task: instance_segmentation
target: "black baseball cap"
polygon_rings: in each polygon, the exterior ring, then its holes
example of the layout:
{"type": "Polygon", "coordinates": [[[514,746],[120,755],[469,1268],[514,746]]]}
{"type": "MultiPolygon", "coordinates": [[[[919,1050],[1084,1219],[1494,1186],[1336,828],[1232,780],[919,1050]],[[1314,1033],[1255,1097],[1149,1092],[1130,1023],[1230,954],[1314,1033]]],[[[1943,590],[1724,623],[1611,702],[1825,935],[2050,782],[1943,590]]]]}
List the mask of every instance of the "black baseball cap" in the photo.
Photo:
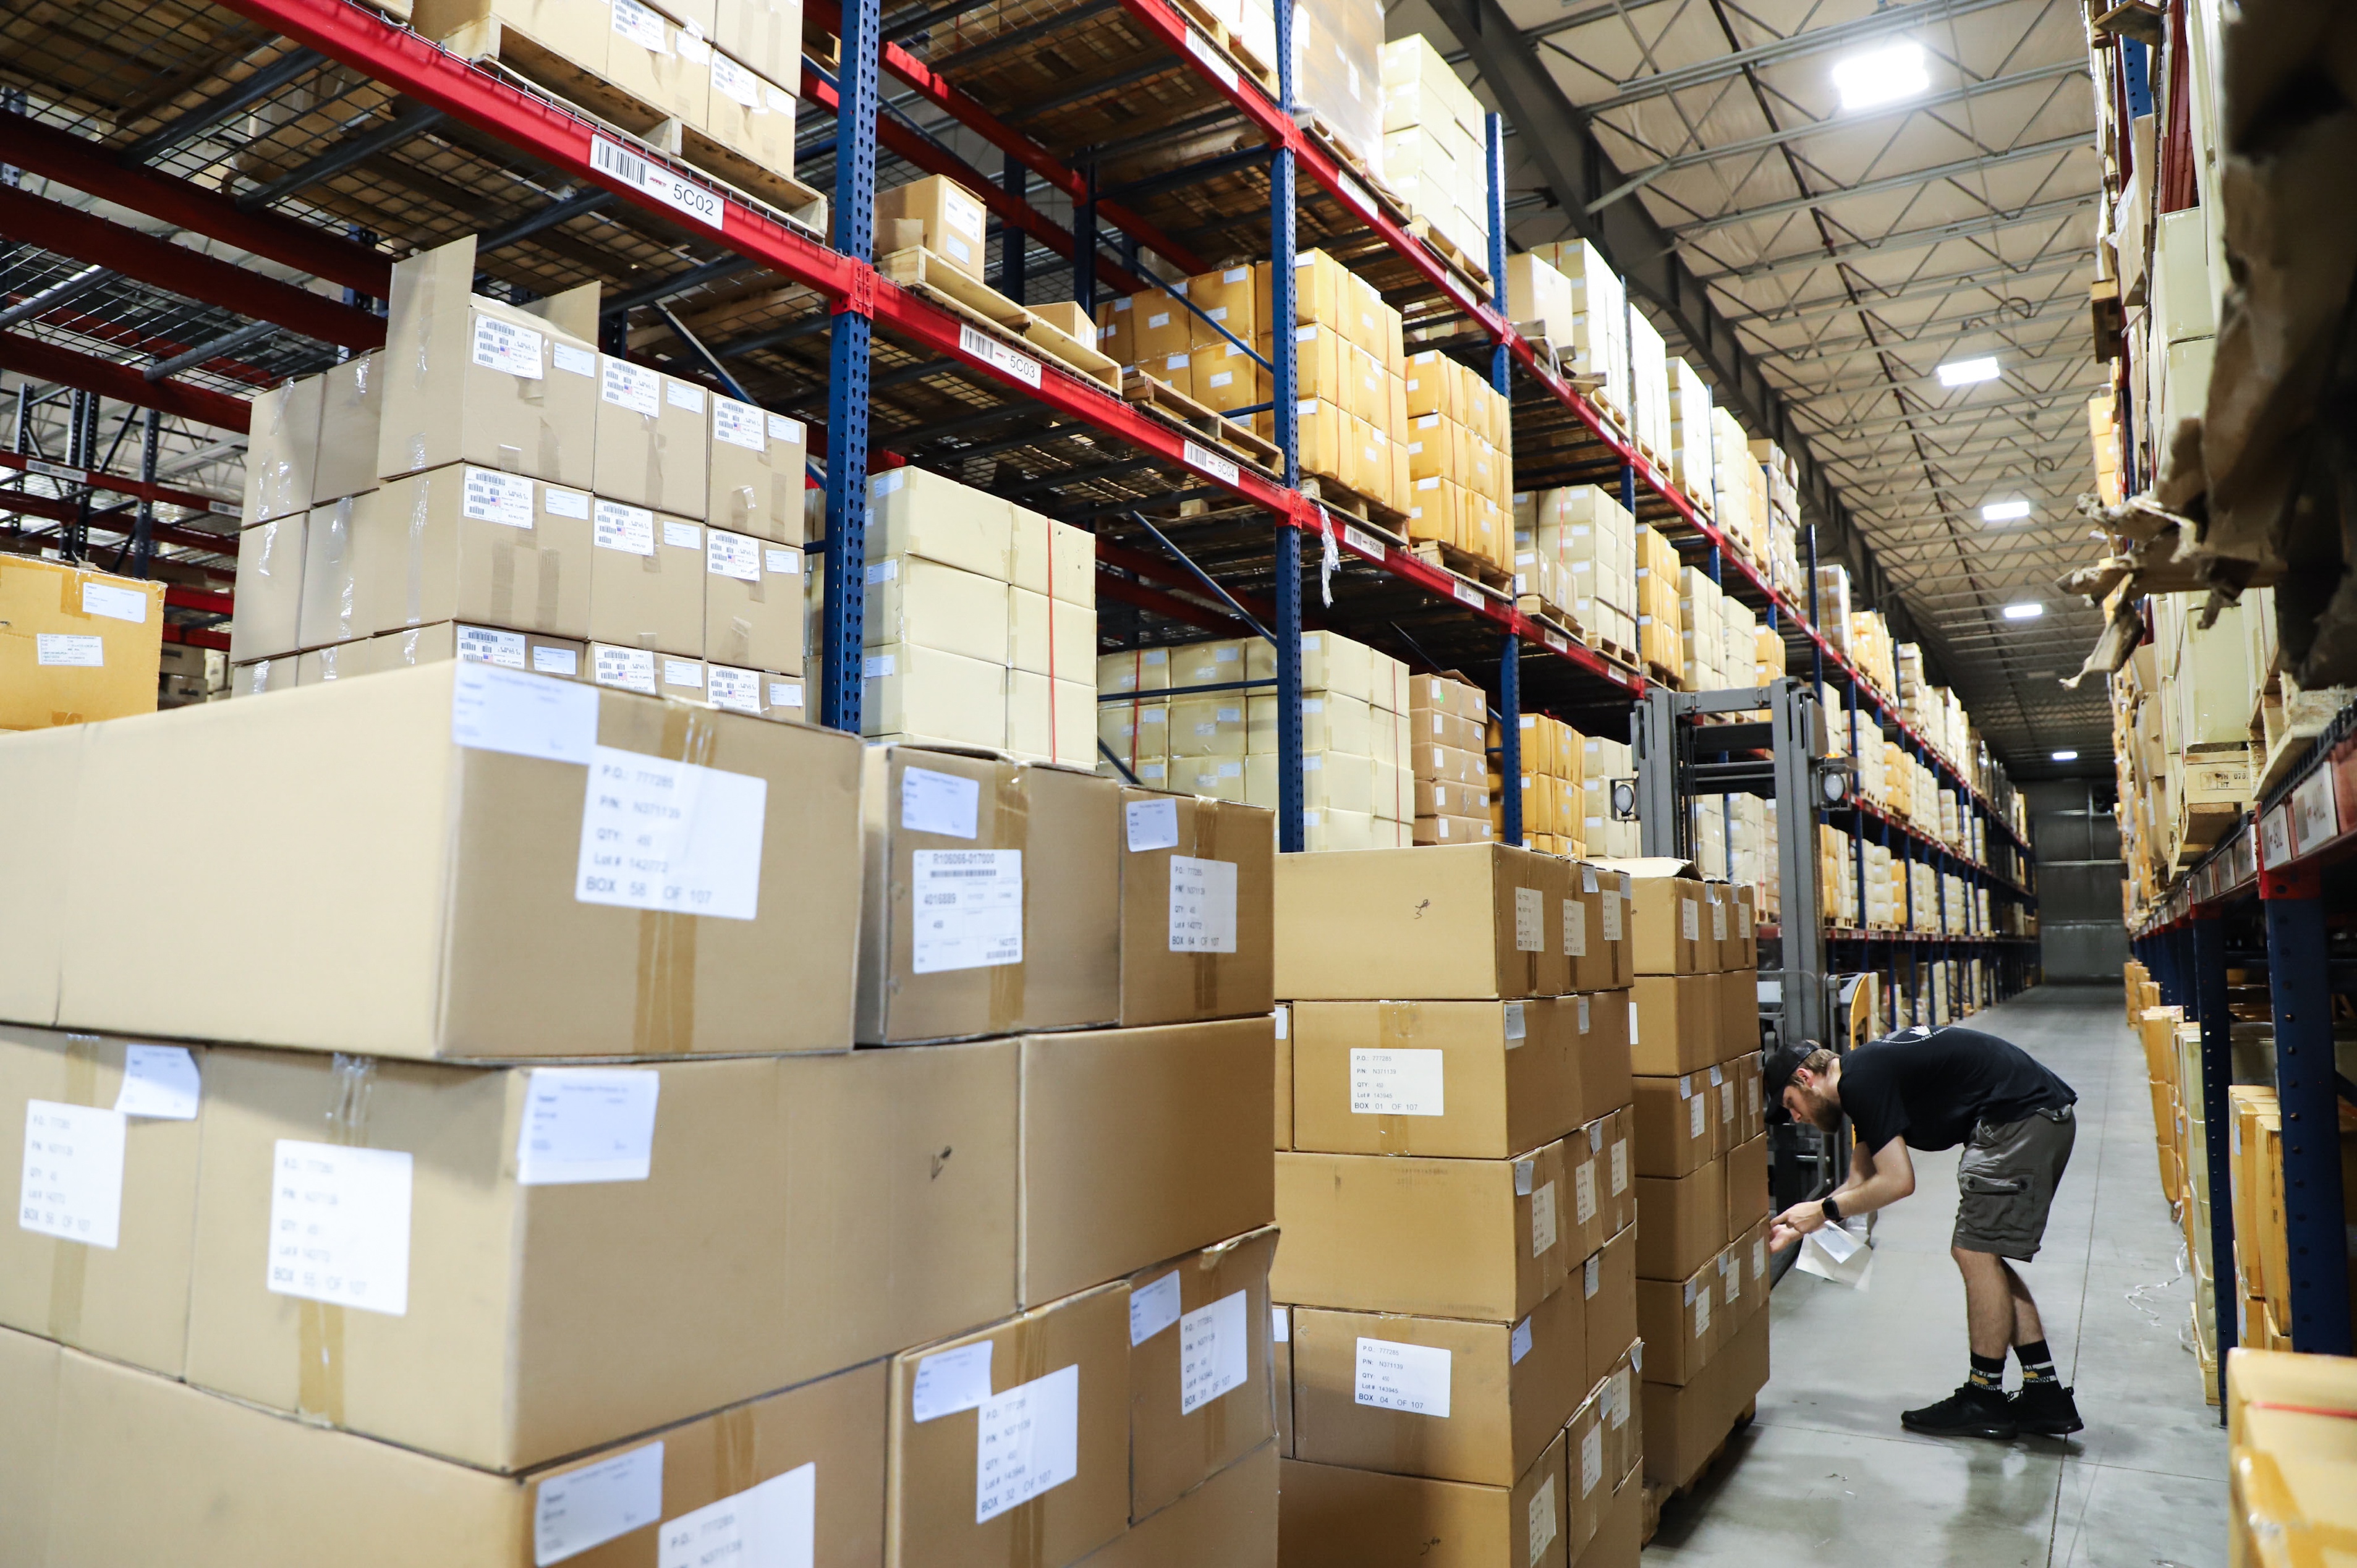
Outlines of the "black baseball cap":
{"type": "Polygon", "coordinates": [[[1815,1040],[1790,1043],[1781,1043],[1767,1052],[1763,1070],[1763,1086],[1770,1103],[1780,1102],[1784,1089],[1792,1083],[1794,1074],[1813,1052],[1822,1047],[1815,1040]]]}

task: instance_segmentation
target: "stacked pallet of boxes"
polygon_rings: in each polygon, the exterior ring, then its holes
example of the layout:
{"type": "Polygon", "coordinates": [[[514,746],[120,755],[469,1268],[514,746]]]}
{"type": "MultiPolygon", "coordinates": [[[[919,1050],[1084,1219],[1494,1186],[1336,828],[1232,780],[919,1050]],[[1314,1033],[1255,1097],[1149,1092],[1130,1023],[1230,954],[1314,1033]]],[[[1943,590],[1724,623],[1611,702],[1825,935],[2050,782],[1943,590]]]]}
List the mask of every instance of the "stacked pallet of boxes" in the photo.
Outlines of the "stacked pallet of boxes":
{"type": "Polygon", "coordinates": [[[1278,1219],[1285,1240],[1272,1283],[1289,1341],[1279,1355],[1284,1443],[1281,1559],[1290,1568],[1510,1568],[1634,1565],[1641,1524],[1636,1215],[1627,1035],[1631,945],[1620,874],[1500,844],[1419,852],[1283,857],[1278,869],[1278,971],[1288,1027],[1277,1048],[1278,1219]]]}
{"type": "Polygon", "coordinates": [[[1617,658],[1634,660],[1639,647],[1636,523],[1617,499],[1597,486],[1580,486],[1523,493],[1514,497],[1517,593],[1537,596],[1542,609],[1558,609],[1591,647],[1610,650],[1617,658]]]}
{"type": "Polygon", "coordinates": [[[2103,506],[2117,507],[2126,499],[2120,469],[2120,443],[2116,414],[2118,398],[2115,391],[2108,388],[2091,396],[2087,403],[2089,429],[2097,478],[2096,492],[2103,506]]]}
{"type": "MultiPolygon", "coordinates": [[[[1717,581],[1700,566],[1683,566],[1677,575],[1681,653],[1681,684],[1684,690],[1697,692],[1717,690],[1730,684],[1722,668],[1727,646],[1724,595],[1717,581]]],[[[1744,659],[1740,683],[1748,684],[1751,660],[1744,659]]]]}
{"type": "Polygon", "coordinates": [[[252,695],[456,657],[780,719],[803,716],[802,425],[596,349],[597,292],[593,285],[522,308],[468,294],[476,247],[468,237],[395,264],[386,349],[256,397],[231,650],[237,693],[252,695]]]}
{"type": "Polygon", "coordinates": [[[26,1130],[19,1223],[0,1234],[0,1442],[7,1449],[12,1563],[396,1562],[493,1565],[728,1561],[888,1564],[1272,1563],[1275,1492],[1266,1273],[1275,1247],[1269,1112],[1272,823],[1264,811],[1135,791],[1080,772],[899,746],[460,661],[0,743],[0,778],[113,822],[106,834],[6,835],[0,865],[45,913],[38,941],[13,923],[0,950],[0,1137],[26,1130]],[[168,907],[122,893],[156,876],[214,889],[222,919],[271,937],[225,950],[162,942],[168,907]],[[195,838],[123,805],[175,777],[191,810],[231,815],[271,794],[267,832],[195,838]],[[119,943],[156,947],[126,982],[119,943]]]}
{"type": "Polygon", "coordinates": [[[1867,922],[1860,902],[1857,841],[1848,832],[1821,823],[1817,828],[1819,842],[1819,876],[1827,923],[1845,929],[1858,929],[1867,922]]]}
{"type": "Polygon", "coordinates": [[[162,583],[120,577],[82,565],[5,553],[0,556],[0,731],[29,730],[153,712],[169,678],[160,675],[165,586],[162,583]]]}
{"type": "Polygon", "coordinates": [[[1636,1123],[1638,1312],[1642,1337],[1647,1476],[1666,1487],[1690,1485],[1765,1383],[1768,1372],[1767,1273],[1768,1163],[1760,1071],[1751,890],[1697,878],[1684,862],[1633,862],[1631,933],[1636,972],[1631,993],[1631,1047],[1636,1123]]]}
{"type": "Polygon", "coordinates": [[[1684,667],[1680,565],[1675,547],[1657,530],[1640,525],[1635,532],[1638,654],[1652,676],[1677,685],[1684,667]]]}
{"type": "Polygon", "coordinates": [[[1716,490],[1715,518],[1723,534],[1743,555],[1757,560],[1770,523],[1768,489],[1764,474],[1749,451],[1748,438],[1732,414],[1721,406],[1711,409],[1713,483],[1716,490]]]}
{"type": "Polygon", "coordinates": [[[1435,540],[1463,551],[1501,570],[1514,569],[1511,408],[1508,399],[1472,370],[1440,350],[1424,350],[1407,359],[1405,375],[1407,426],[1404,436],[1410,477],[1407,532],[1411,538],[1435,540]]]}
{"type": "Polygon", "coordinates": [[[1412,843],[1417,845],[1458,845],[1490,842],[1493,836],[1488,757],[1488,705],[1481,689],[1461,680],[1439,675],[1418,675],[1410,679],[1407,730],[1415,793],[1412,843]]]}
{"type": "Polygon", "coordinates": [[[1446,241],[1469,270],[1486,279],[1490,264],[1490,175],[1485,112],[1471,91],[1420,33],[1383,44],[1381,67],[1383,106],[1382,177],[1412,215],[1446,241]]]}
{"type": "Polygon", "coordinates": [[[1582,787],[1584,819],[1582,840],[1585,854],[1603,858],[1630,859],[1640,854],[1641,827],[1637,821],[1616,821],[1610,810],[1611,788],[1615,781],[1634,782],[1635,769],[1631,746],[1628,742],[1603,736],[1587,736],[1583,742],[1582,787]]]}
{"type": "Polygon", "coordinates": [[[1829,644],[1847,656],[1851,648],[1852,603],[1851,587],[1846,567],[1839,564],[1821,564],[1816,567],[1814,609],[1817,628],[1829,644]]]}
{"type": "MultiPolygon", "coordinates": [[[[1587,757],[1586,739],[1576,730],[1549,715],[1526,713],[1519,715],[1523,842],[1524,846],[1543,853],[1577,856],[1584,854],[1586,803],[1584,771],[1587,757]]],[[[1497,768],[1502,756],[1502,735],[1494,718],[1486,726],[1491,771],[1488,779],[1493,831],[1502,836],[1507,785],[1497,768]]]]}
{"type": "Polygon", "coordinates": [[[1507,258],[1508,314],[1514,322],[1550,344],[1564,375],[1590,389],[1594,400],[1625,423],[1631,404],[1631,374],[1625,286],[1591,242],[1577,240],[1537,246],[1507,258]]]}
{"type": "Polygon", "coordinates": [[[1757,440],[1749,443],[1749,450],[1761,475],[1766,508],[1760,520],[1760,550],[1764,556],[1770,551],[1770,534],[1774,533],[1788,541],[1796,534],[1799,516],[1796,465],[1779,445],[1771,441],[1757,440]]]}
{"type": "Polygon", "coordinates": [[[1670,436],[1664,460],[1676,485],[1707,516],[1717,518],[1717,481],[1716,459],[1717,420],[1709,386],[1685,359],[1672,356],[1665,361],[1670,436]]]}

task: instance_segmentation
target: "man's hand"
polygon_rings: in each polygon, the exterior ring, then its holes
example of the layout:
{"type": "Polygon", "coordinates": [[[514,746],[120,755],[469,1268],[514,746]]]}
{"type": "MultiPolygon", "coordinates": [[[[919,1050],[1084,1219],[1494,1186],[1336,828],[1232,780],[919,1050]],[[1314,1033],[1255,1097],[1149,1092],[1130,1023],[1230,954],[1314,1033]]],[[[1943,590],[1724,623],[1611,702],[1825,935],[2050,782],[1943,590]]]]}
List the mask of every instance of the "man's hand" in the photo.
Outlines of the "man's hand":
{"type": "Polygon", "coordinates": [[[1779,1251],[1798,1241],[1802,1237],[1823,1228],[1827,1222],[1817,1199],[1794,1206],[1773,1218],[1767,1243],[1771,1251],[1779,1251]]]}

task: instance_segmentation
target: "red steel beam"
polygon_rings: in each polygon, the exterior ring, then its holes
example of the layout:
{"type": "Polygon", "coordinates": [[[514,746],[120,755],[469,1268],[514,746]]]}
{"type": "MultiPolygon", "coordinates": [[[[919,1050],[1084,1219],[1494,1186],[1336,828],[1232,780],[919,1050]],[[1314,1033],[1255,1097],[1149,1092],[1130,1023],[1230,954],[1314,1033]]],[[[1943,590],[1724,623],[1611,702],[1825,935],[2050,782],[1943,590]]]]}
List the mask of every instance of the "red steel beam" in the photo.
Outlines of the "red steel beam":
{"type": "Polygon", "coordinates": [[[231,648],[231,639],[225,633],[209,628],[185,628],[167,622],[161,628],[163,641],[226,651],[231,648]]]}
{"type": "Polygon", "coordinates": [[[225,430],[246,432],[250,426],[250,409],[246,401],[176,381],[148,381],[137,370],[9,332],[0,332],[0,367],[143,407],[150,407],[225,430]]]}
{"type": "Polygon", "coordinates": [[[213,305],[328,342],[361,351],[383,346],[385,330],[382,317],[24,190],[0,185],[0,233],[81,261],[103,265],[124,275],[195,301],[213,305]]]}
{"type": "MultiPolygon", "coordinates": [[[[972,165],[889,114],[879,113],[877,122],[879,143],[902,159],[931,174],[945,175],[974,192],[1003,222],[1034,238],[1058,254],[1071,260],[1077,242],[1072,233],[1006,190],[972,165]]],[[[840,104],[836,88],[806,64],[802,79],[804,99],[836,113],[840,104]]],[[[1153,285],[1116,263],[1101,256],[1097,263],[1101,275],[1123,293],[1137,293],[1153,285]]]]}
{"type": "Polygon", "coordinates": [[[391,260],[368,248],[281,215],[242,209],[229,196],[167,175],[116,163],[107,149],[76,134],[16,113],[0,111],[0,145],[5,145],[8,162],[90,194],[377,298],[389,292],[391,260]]]}
{"type": "Polygon", "coordinates": [[[1246,629],[1243,623],[1225,611],[1124,579],[1100,574],[1095,590],[1099,596],[1127,603],[1162,616],[1228,636],[1246,629]]]}
{"type": "Polygon", "coordinates": [[[0,467],[36,472],[59,480],[193,510],[231,516],[242,516],[242,506],[212,497],[97,469],[85,469],[0,450],[0,467]]]}
{"type": "MultiPolygon", "coordinates": [[[[27,496],[0,489],[0,514],[19,513],[61,523],[75,521],[78,510],[75,503],[55,498],[27,496]]],[[[155,542],[234,555],[239,542],[237,534],[215,535],[159,522],[150,532],[155,542]]],[[[128,510],[92,514],[89,525],[92,530],[127,536],[133,532],[135,520],[128,510]]],[[[223,568],[201,567],[216,580],[233,582],[235,572],[223,568]]]]}

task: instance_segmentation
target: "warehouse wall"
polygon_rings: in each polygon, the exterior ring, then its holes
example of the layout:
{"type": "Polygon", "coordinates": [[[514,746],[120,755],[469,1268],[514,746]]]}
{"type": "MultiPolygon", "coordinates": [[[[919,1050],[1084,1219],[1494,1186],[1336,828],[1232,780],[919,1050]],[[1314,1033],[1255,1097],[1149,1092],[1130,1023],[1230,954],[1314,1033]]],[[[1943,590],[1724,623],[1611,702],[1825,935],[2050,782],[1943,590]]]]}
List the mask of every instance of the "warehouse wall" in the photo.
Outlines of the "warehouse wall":
{"type": "Polygon", "coordinates": [[[2022,785],[2029,804],[2040,899],[2039,910],[2044,974],[2046,982],[2099,981],[2117,983],[2129,954],[2122,913],[2121,886],[2125,873],[2116,825],[2111,814],[2109,782],[2086,779],[2065,779],[2022,785]]]}

